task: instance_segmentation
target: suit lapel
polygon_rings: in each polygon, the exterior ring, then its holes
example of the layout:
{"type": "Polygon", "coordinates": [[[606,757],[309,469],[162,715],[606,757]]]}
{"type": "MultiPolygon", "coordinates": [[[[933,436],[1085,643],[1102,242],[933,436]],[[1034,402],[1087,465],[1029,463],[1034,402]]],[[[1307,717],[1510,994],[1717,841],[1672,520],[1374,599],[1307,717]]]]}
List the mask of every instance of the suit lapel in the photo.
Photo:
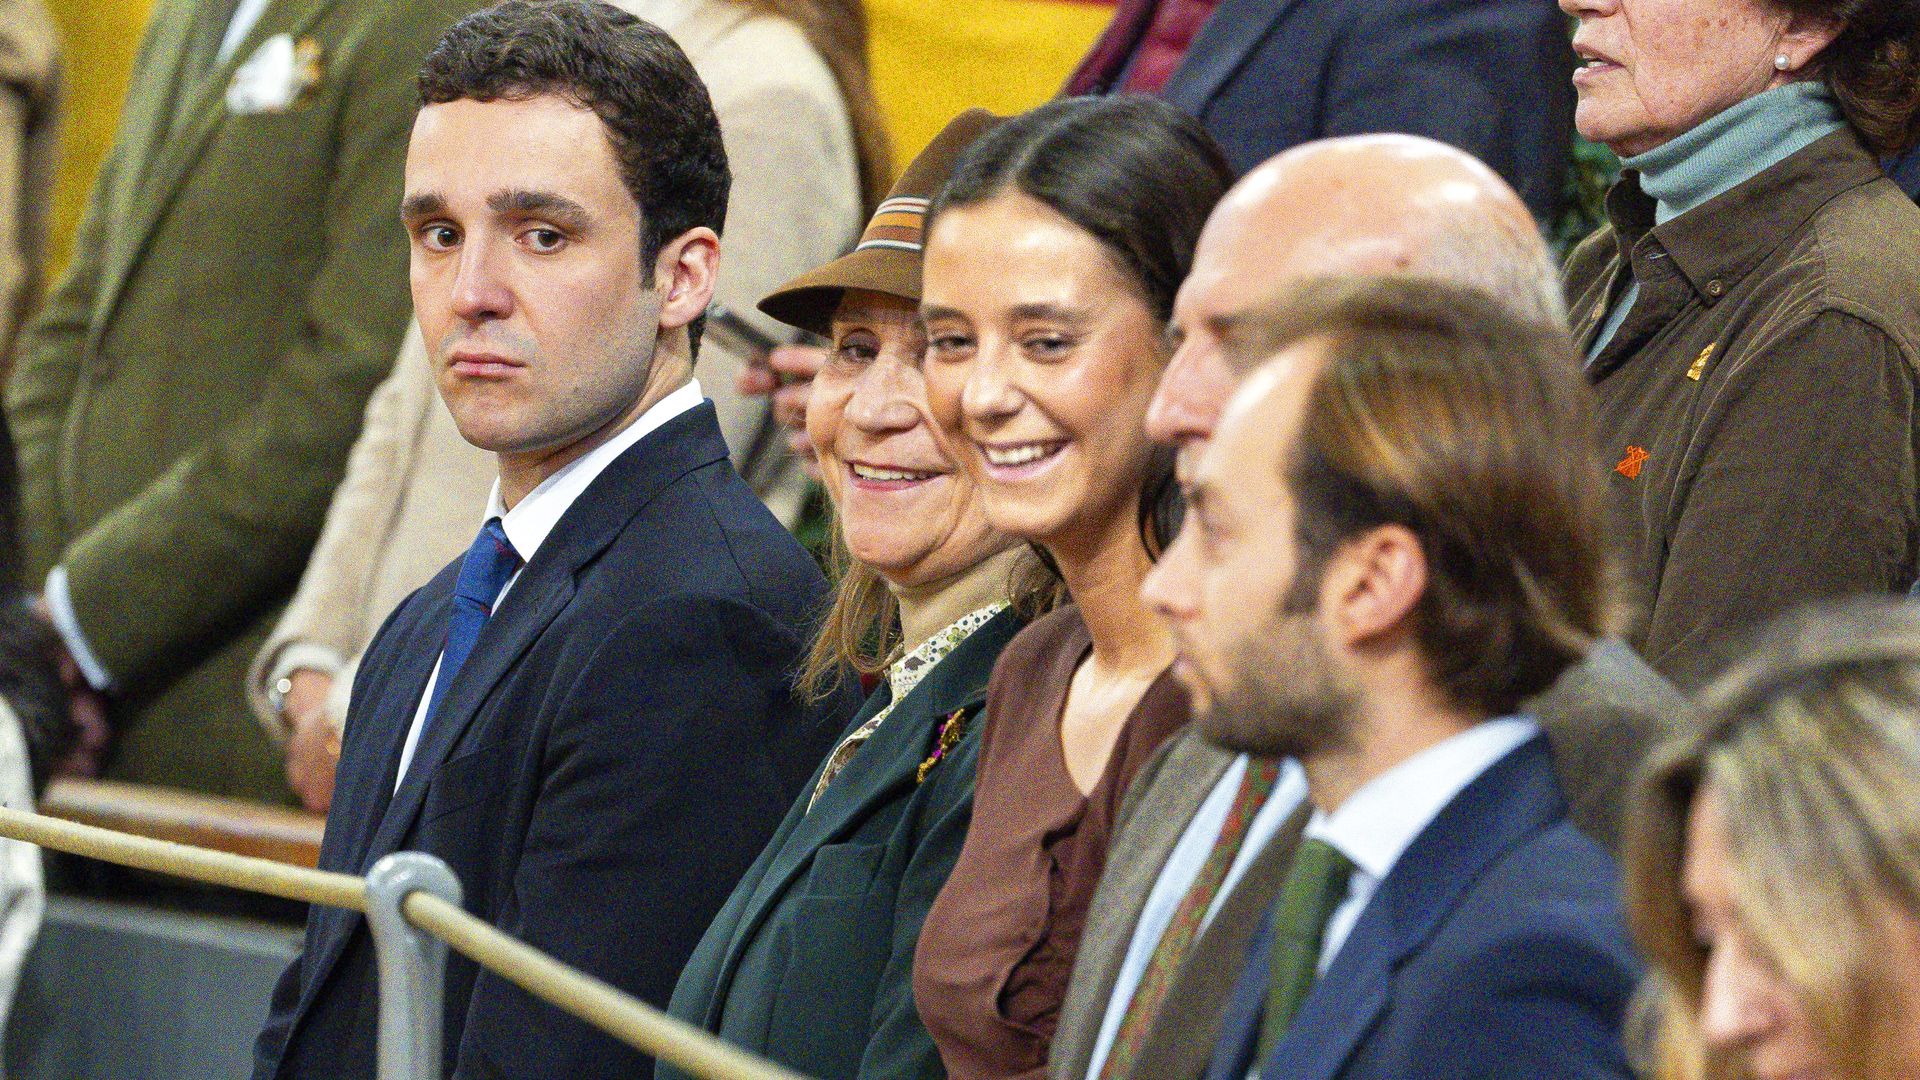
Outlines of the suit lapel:
{"type": "MultiPolygon", "coordinates": [[[[977,711],[982,704],[995,658],[1024,623],[1011,609],[1000,612],[942,659],[896,707],[816,805],[795,824],[746,907],[727,950],[709,1005],[708,1029],[717,1027],[718,1017],[747,946],[821,847],[839,840],[866,818],[875,805],[901,796],[902,789],[917,787],[919,766],[927,757],[939,724],[958,709],[977,711]]],[[[871,717],[886,697],[883,688],[848,730],[871,717]]],[[[811,789],[801,797],[801,807],[811,789]]]]}
{"type": "MultiPolygon", "coordinates": [[[[431,774],[470,723],[491,689],[573,595],[573,576],[606,549],[659,491],[700,466],[727,459],[711,403],[703,403],[652,432],[610,464],[561,518],[482,633],[466,667],[441,703],[443,713],[424,733],[401,789],[390,798],[399,754],[426,681],[444,642],[446,610],[459,564],[448,566],[412,603],[424,605],[405,630],[396,622],[373,648],[398,650],[392,664],[366,675],[365,687],[378,697],[377,715],[353,708],[342,749],[341,788],[329,816],[330,827],[353,821],[359,830],[338,840],[347,850],[337,865],[331,857],[331,834],[323,847],[323,866],[359,873],[400,846],[418,813],[431,774]],[[560,598],[537,595],[541,587],[553,587],[560,598]]],[[[317,906],[312,912],[303,969],[304,995],[293,1015],[295,1024],[303,1017],[362,922],[360,914],[317,906]]]]}
{"type": "Polygon", "coordinates": [[[1303,802],[1279,827],[1257,855],[1183,959],[1163,1003],[1127,1076],[1141,1080],[1172,1076],[1202,1076],[1226,1018],[1234,1008],[1233,990],[1245,969],[1253,940],[1279,891],[1311,812],[1311,805],[1303,802]]]}
{"type": "Polygon", "coordinates": [[[1086,922],[1055,1041],[1055,1060],[1065,1059],[1073,1073],[1084,1074],[1091,1061],[1114,990],[1148,900],[1174,849],[1237,756],[1205,740],[1191,724],[1167,741],[1160,755],[1145,767],[1129,791],[1086,922]]]}
{"type": "MultiPolygon", "coordinates": [[[[481,632],[472,651],[425,728],[405,774],[356,870],[364,874],[372,862],[399,849],[421,808],[431,778],[475,718],[488,697],[574,597],[576,575],[603,552],[660,489],[711,459],[697,460],[714,451],[700,436],[709,433],[719,441],[712,404],[704,403],[651,432],[613,461],[576,499],[537,550],[481,632]]],[[[724,442],[719,443],[719,458],[725,458],[724,442]]]]}
{"type": "MultiPolygon", "coordinates": [[[[366,695],[355,694],[342,742],[342,760],[357,762],[396,759],[444,633],[446,604],[457,569],[457,562],[424,586],[372,647],[358,687],[366,695]]],[[[328,870],[356,873],[393,787],[393,768],[340,769],[323,841],[319,867],[328,870]]],[[[360,924],[363,916],[345,909],[316,905],[310,909],[306,951],[302,958],[303,997],[295,1015],[304,1014],[360,924]]]]}
{"type": "Polygon", "coordinates": [[[106,203],[112,227],[105,230],[108,264],[115,264],[130,246],[125,225],[142,204],[146,172],[165,147],[166,128],[175,106],[175,96],[183,91],[183,69],[193,26],[192,3],[183,0],[157,7],[145,53],[148,61],[136,73],[135,93],[130,94],[119,127],[123,158],[114,172],[113,186],[106,203]]]}
{"type": "Polygon", "coordinates": [[[1297,0],[1224,0],[1205,24],[1160,95],[1168,102],[1193,115],[1200,115],[1215,93],[1233,74],[1279,19],[1280,14],[1297,0]]]}
{"type": "Polygon", "coordinates": [[[1425,945],[1450,916],[1476,881],[1499,859],[1536,832],[1565,817],[1566,809],[1555,781],[1546,740],[1538,734],[1505,756],[1460,792],[1406,850],[1382,882],[1327,971],[1314,986],[1262,1069],[1262,1076],[1328,1080],[1336,1076],[1367,1035],[1388,1003],[1392,975],[1399,965],[1425,945]]]}
{"type": "MultiPolygon", "coordinates": [[[[156,113],[147,117],[145,152],[136,167],[125,170],[121,182],[128,185],[117,202],[119,229],[112,230],[102,283],[93,312],[94,324],[99,327],[117,302],[121,289],[214,133],[229,119],[224,95],[236,71],[265,40],[282,33],[297,38],[338,0],[273,0],[236,48],[207,75],[197,78],[181,69],[192,25],[190,10],[183,11],[166,30],[170,52],[162,55],[177,93],[189,96],[174,109],[171,96],[153,103],[156,113]],[[171,117],[180,117],[178,125],[169,126],[171,117]]],[[[323,55],[323,65],[335,59],[323,55]]]]}

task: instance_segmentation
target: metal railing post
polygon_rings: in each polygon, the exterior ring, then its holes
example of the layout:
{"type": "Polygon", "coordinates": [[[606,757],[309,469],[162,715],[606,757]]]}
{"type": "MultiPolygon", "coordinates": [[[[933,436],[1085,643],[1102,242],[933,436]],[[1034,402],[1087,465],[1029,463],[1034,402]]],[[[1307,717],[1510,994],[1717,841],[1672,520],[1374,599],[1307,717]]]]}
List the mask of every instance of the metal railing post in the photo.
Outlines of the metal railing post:
{"type": "Polygon", "coordinates": [[[462,893],[458,879],[444,861],[424,853],[403,851],[384,856],[369,872],[367,914],[377,954],[379,1011],[378,1024],[378,1080],[442,1080],[442,1028],[446,943],[410,925],[400,909],[408,894],[422,890],[459,906],[462,893]]]}

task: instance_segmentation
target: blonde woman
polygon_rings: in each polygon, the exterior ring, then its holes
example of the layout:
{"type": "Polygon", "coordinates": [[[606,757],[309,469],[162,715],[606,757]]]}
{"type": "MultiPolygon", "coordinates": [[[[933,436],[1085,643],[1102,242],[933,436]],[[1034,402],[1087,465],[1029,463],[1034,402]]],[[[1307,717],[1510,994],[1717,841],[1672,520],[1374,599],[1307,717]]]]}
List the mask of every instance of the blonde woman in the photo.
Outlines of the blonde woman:
{"type": "Polygon", "coordinates": [[[1628,845],[1629,918],[1656,974],[1649,1002],[1655,1077],[1765,1080],[1887,1080],[1920,1076],[1920,609],[1888,602],[1858,602],[1793,616],[1776,625],[1760,649],[1706,692],[1697,730],[1655,760],[1646,777],[1628,845]]]}

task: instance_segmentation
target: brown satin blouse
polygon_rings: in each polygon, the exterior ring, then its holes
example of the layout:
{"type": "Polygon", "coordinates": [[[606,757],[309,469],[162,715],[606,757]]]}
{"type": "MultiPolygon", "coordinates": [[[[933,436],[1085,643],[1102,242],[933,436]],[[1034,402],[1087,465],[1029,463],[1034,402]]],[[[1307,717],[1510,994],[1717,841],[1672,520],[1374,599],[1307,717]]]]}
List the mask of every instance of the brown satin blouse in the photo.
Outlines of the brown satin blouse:
{"type": "Polygon", "coordinates": [[[1152,682],[1124,724],[1101,780],[1084,798],[1066,769],[1058,731],[1073,673],[1091,649],[1091,639],[1076,609],[1070,605],[1039,619],[1012,640],[996,665],[988,689],[971,827],[957,864],[926,919],[916,950],[912,980],[917,1006],[953,1080],[997,1080],[1044,1076],[1050,1044],[1092,894],[1101,874],[1115,819],[1127,786],[1164,740],[1188,722],[1187,694],[1168,671],[1152,682]]]}

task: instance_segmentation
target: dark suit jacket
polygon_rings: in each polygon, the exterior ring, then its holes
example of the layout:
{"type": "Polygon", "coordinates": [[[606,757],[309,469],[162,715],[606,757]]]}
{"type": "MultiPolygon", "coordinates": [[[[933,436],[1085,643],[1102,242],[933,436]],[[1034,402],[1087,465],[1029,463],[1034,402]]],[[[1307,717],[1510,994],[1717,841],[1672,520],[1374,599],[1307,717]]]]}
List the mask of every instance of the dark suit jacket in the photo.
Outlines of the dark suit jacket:
{"type": "MultiPolygon", "coordinates": [[[[675,989],[670,1010],[677,1016],[810,1077],[886,1079],[945,1076],[937,1049],[917,1014],[909,975],[921,924],[958,858],[971,819],[974,777],[987,684],[995,659],[1023,623],[1011,610],[1002,612],[947,655],[898,705],[827,790],[810,814],[803,794],[701,940],[675,989]],[[963,738],[919,781],[918,768],[932,754],[940,726],[958,710],[973,718],[963,738]]],[[[883,683],[848,729],[863,723],[892,699],[883,683]]],[[[688,1074],[662,1063],[657,1080],[685,1080],[688,1074]]]]}
{"type": "Polygon", "coordinates": [[[1910,196],[1920,199],[1920,148],[1915,148],[1898,157],[1890,159],[1885,163],[1889,174],[1902,189],[1910,196]]]}
{"type": "Polygon", "coordinates": [[[1161,95],[1200,119],[1221,144],[1236,172],[1243,172],[1284,149],[1322,137],[1374,132],[1402,132],[1432,137],[1469,151],[1502,173],[1542,221],[1557,216],[1571,152],[1573,59],[1565,21],[1553,0],[1222,0],[1161,95]]]}
{"type": "MultiPolygon", "coordinates": [[[[446,859],[463,883],[465,908],[512,935],[661,1007],[698,937],[829,747],[847,712],[800,707],[789,684],[826,586],[812,562],[732,471],[710,404],[704,404],[650,433],[612,463],[566,512],[505,596],[425,732],[403,782],[394,793],[399,751],[443,641],[457,561],[400,606],[370,646],[356,682],[320,866],[360,874],[385,854],[406,848],[446,859]]],[[[254,1078],[371,1078],[376,1010],[373,948],[363,916],[317,907],[310,916],[304,950],[281,979],[256,1050],[254,1078]]],[[[651,1061],[455,956],[448,961],[445,1031],[446,1066],[461,1078],[630,1078],[647,1074],[651,1061]]]]}
{"type": "MultiPolygon", "coordinates": [[[[1536,737],[1513,750],[1460,792],[1413,842],[1388,873],[1345,941],[1260,1069],[1272,1080],[1405,1080],[1493,1080],[1514,1077],[1631,1078],[1619,1028],[1640,972],[1620,910],[1618,877],[1612,859],[1568,820],[1545,739],[1536,737]]],[[[1242,1080],[1248,1072],[1267,991],[1269,926],[1261,927],[1222,1027],[1222,1039],[1207,1074],[1209,1080],[1242,1080]]]]}
{"type": "MultiPolygon", "coordinates": [[[[1187,826],[1237,755],[1209,741],[1191,724],[1165,744],[1130,787],[1102,878],[1094,896],[1050,1053],[1048,1075],[1055,1080],[1084,1080],[1123,963],[1150,893],[1187,826]]],[[[1200,1076],[1218,1038],[1218,1026],[1252,938],[1285,877],[1308,814],[1304,806],[1287,820],[1255,857],[1205,929],[1192,943],[1126,1076],[1148,1080],[1200,1076]]]]}
{"type": "MultiPolygon", "coordinates": [[[[1088,920],[1051,1051],[1048,1075],[1055,1080],[1084,1080],[1117,977],[1149,893],[1183,832],[1235,756],[1189,728],[1168,743],[1132,786],[1088,920]]],[[[1633,771],[1653,747],[1678,728],[1686,700],[1618,639],[1605,639],[1526,707],[1545,727],[1573,822],[1610,850],[1617,846],[1620,817],[1633,771]]],[[[1177,1080],[1201,1077],[1210,1058],[1220,1016],[1245,961],[1250,940],[1282,884],[1306,817],[1302,813],[1286,824],[1259,854],[1183,962],[1128,1076],[1129,1080],[1177,1080]]]]}

